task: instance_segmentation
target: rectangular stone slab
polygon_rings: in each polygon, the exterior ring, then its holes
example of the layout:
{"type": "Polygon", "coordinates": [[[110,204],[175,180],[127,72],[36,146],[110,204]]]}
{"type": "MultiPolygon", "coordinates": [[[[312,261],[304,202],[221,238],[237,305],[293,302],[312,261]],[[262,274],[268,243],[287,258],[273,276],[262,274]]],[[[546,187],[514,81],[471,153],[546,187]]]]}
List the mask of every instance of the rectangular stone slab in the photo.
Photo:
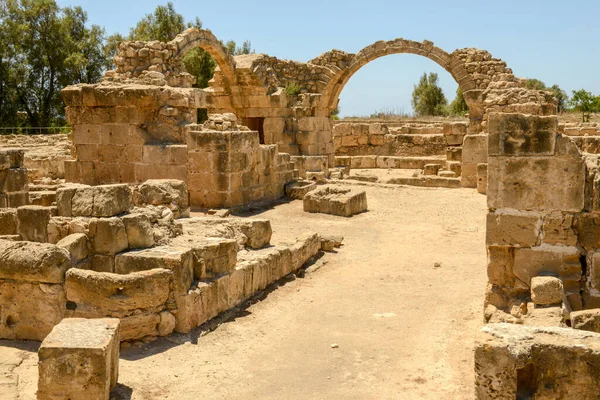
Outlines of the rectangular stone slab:
{"type": "Polygon", "coordinates": [[[118,375],[119,345],[119,320],[106,318],[102,319],[91,319],[67,318],[57,325],[42,343],[38,352],[39,362],[39,373],[37,398],[41,400],[58,399],[82,400],[99,399],[109,399],[110,390],[116,386],[118,375]]]}
{"type": "Polygon", "coordinates": [[[194,271],[192,250],[190,248],[180,247],[161,246],[154,248],[128,252],[117,255],[115,261],[115,272],[118,274],[125,274],[159,268],[173,270],[173,277],[174,289],[177,293],[182,294],[186,293],[192,284],[194,277],[194,271]]]}

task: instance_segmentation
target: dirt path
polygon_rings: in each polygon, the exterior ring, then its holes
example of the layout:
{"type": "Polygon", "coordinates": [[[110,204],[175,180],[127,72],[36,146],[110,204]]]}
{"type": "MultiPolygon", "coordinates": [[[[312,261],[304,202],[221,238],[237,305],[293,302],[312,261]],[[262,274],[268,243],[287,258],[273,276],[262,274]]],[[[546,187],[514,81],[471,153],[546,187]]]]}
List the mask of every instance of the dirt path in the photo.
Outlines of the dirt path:
{"type": "MultiPolygon", "coordinates": [[[[336,254],[327,254],[318,261],[319,269],[303,278],[291,281],[271,292],[265,299],[250,306],[238,318],[199,338],[197,332],[163,338],[142,347],[123,350],[120,366],[120,387],[116,398],[153,399],[473,399],[473,335],[481,324],[483,296],[486,282],[485,228],[486,198],[470,189],[383,188],[366,187],[370,212],[349,219],[318,214],[304,214],[300,200],[281,205],[258,215],[271,220],[274,232],[272,243],[288,239],[305,230],[345,236],[345,246],[336,254]]],[[[30,354],[15,370],[19,375],[21,399],[35,398],[36,358],[30,354]]]]}

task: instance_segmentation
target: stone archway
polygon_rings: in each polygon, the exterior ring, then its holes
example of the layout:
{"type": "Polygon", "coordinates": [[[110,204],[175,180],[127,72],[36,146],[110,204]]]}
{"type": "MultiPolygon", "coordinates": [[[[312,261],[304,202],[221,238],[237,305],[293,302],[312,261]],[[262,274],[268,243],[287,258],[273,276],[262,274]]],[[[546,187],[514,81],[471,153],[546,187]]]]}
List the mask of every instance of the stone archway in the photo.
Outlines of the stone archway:
{"type": "MultiPolygon", "coordinates": [[[[342,90],[354,74],[361,68],[370,62],[387,55],[408,53],[423,56],[435,62],[451,74],[462,90],[470,112],[471,121],[481,121],[484,110],[481,93],[482,91],[473,75],[466,69],[464,60],[459,57],[460,52],[455,51],[452,55],[437,47],[430,41],[419,42],[400,38],[390,41],[378,41],[362,49],[350,59],[346,67],[341,69],[331,77],[322,93],[323,97],[322,104],[331,111],[337,107],[342,90]]],[[[480,123],[474,125],[479,128],[480,123]]]]}
{"type": "Polygon", "coordinates": [[[174,66],[181,65],[182,58],[190,51],[199,47],[211,55],[218,67],[223,77],[225,85],[228,88],[236,84],[235,62],[233,58],[227,51],[221,42],[208,30],[200,30],[196,28],[191,28],[176,36],[172,41],[167,43],[176,47],[176,50],[168,62],[174,66]]]}

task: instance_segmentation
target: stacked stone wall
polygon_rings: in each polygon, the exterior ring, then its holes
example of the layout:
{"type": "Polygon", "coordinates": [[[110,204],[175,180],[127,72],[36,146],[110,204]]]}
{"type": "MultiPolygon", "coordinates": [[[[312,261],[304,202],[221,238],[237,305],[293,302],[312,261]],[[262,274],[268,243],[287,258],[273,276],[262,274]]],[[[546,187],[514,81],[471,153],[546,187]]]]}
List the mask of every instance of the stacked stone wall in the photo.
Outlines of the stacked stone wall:
{"type": "Polygon", "coordinates": [[[205,208],[235,207],[254,202],[274,200],[283,196],[284,187],[294,176],[294,169],[289,154],[278,152],[277,145],[260,145],[258,132],[250,131],[226,131],[194,130],[191,126],[188,135],[188,183],[192,205],[205,208]]]}

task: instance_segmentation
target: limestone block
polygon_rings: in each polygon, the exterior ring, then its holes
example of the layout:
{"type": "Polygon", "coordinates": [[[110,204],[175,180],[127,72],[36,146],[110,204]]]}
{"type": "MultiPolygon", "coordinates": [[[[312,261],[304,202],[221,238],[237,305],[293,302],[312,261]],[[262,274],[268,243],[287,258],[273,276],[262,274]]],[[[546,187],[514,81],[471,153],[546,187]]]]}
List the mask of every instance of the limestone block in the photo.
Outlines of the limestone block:
{"type": "Polygon", "coordinates": [[[245,286],[245,282],[247,275],[243,268],[235,268],[229,276],[229,285],[228,289],[229,293],[229,301],[228,308],[232,308],[236,306],[245,300],[244,291],[245,286]]]}
{"type": "Polygon", "coordinates": [[[558,125],[557,117],[553,116],[548,117],[544,116],[503,113],[490,113],[488,120],[489,142],[489,155],[509,155],[513,156],[534,155],[554,155],[558,125]]]}
{"type": "Polygon", "coordinates": [[[461,162],[454,161],[450,161],[446,163],[446,166],[448,170],[453,172],[457,175],[455,176],[461,176],[462,171],[461,166],[461,162]]]}
{"type": "Polygon", "coordinates": [[[65,287],[67,300],[75,304],[71,307],[73,316],[99,317],[106,316],[121,318],[131,314],[136,310],[143,310],[156,312],[161,310],[169,297],[170,289],[170,283],[173,273],[164,269],[154,269],[146,271],[135,272],[125,275],[76,269],[71,269],[66,275],[65,287]]]}
{"type": "Polygon", "coordinates": [[[568,328],[523,326],[514,324],[489,324],[484,326],[476,342],[475,353],[475,393],[477,399],[513,399],[517,398],[590,399],[597,398],[597,381],[600,377],[600,334],[583,332],[568,328]]]}
{"type": "Polygon", "coordinates": [[[487,273],[489,283],[495,285],[502,287],[504,286],[511,287],[515,284],[515,276],[513,272],[514,256],[514,247],[508,246],[488,246],[487,247],[488,260],[487,273]]]}
{"type": "Polygon", "coordinates": [[[183,294],[187,292],[193,282],[194,274],[193,254],[191,248],[162,246],[156,248],[132,251],[120,254],[116,256],[115,272],[118,274],[125,274],[159,268],[165,269],[173,271],[173,281],[174,289],[177,294],[183,294]]]}
{"type": "Polygon", "coordinates": [[[5,279],[40,283],[56,283],[60,284],[64,282],[65,273],[71,266],[70,256],[67,250],[58,247],[54,245],[31,242],[18,242],[2,240],[0,243],[0,279],[5,279]]]}
{"type": "Polygon", "coordinates": [[[194,271],[194,275],[195,279],[201,279],[212,276],[229,273],[233,271],[237,262],[237,257],[238,245],[237,241],[232,239],[212,238],[203,238],[189,244],[193,253],[194,271]]]}
{"type": "Polygon", "coordinates": [[[91,220],[89,227],[89,234],[93,249],[95,253],[110,254],[115,254],[125,250],[128,248],[128,238],[125,226],[122,220],[117,217],[111,217],[109,218],[102,218],[91,220]]]}
{"type": "Polygon", "coordinates": [[[584,249],[593,250],[600,247],[600,214],[596,213],[581,213],[576,220],[576,228],[579,235],[579,240],[584,249]]]}
{"type": "Polygon", "coordinates": [[[596,290],[600,290],[600,252],[596,252],[592,253],[588,253],[588,258],[589,268],[588,275],[589,273],[588,280],[589,284],[591,288],[596,290]]]}
{"type": "Polygon", "coordinates": [[[573,329],[576,329],[593,332],[600,333],[600,309],[594,309],[584,310],[578,311],[574,311],[570,313],[571,325],[573,329]]]}
{"type": "MultiPolygon", "coordinates": [[[[96,272],[105,272],[114,273],[115,269],[115,256],[110,254],[95,254],[91,256],[91,260],[89,265],[89,269],[96,272]]],[[[86,269],[85,267],[81,267],[82,269],[86,269]]]]}
{"type": "Polygon", "coordinates": [[[300,200],[309,192],[316,189],[317,187],[316,183],[312,181],[298,180],[289,183],[285,185],[285,193],[287,197],[294,199],[300,200]]]}
{"type": "Polygon", "coordinates": [[[71,216],[110,217],[115,216],[130,210],[132,205],[132,195],[129,186],[125,184],[115,184],[111,185],[102,185],[90,187],[77,187],[71,199],[71,216]]]}
{"type": "Polygon", "coordinates": [[[331,186],[326,186],[320,189],[310,192],[304,197],[303,201],[304,211],[313,213],[317,212],[348,217],[362,212],[367,211],[367,205],[366,192],[348,188],[342,188],[331,186]]]}
{"type": "Polygon", "coordinates": [[[351,158],[351,169],[365,169],[376,168],[377,166],[377,156],[356,156],[351,158]]]}
{"type": "Polygon", "coordinates": [[[180,295],[175,295],[177,309],[175,314],[176,322],[174,330],[180,333],[187,333],[217,315],[217,305],[218,301],[217,294],[217,284],[213,281],[207,282],[199,282],[196,286],[191,288],[187,293],[180,295]]]}
{"type": "Polygon", "coordinates": [[[145,214],[129,214],[121,217],[126,229],[128,242],[128,247],[131,249],[137,249],[148,248],[154,246],[154,231],[149,219],[145,214]]]}
{"type": "Polygon", "coordinates": [[[269,245],[272,234],[272,228],[269,220],[253,218],[251,219],[238,219],[227,221],[230,224],[240,231],[247,239],[244,244],[247,247],[253,249],[260,249],[269,245]]]}
{"type": "Polygon", "coordinates": [[[531,279],[536,276],[547,275],[559,277],[562,281],[565,293],[570,294],[579,293],[581,282],[581,266],[578,249],[560,246],[545,246],[531,249],[525,248],[519,248],[515,249],[515,256],[513,270],[515,276],[523,282],[527,286],[531,287],[531,279]]]}
{"type": "Polygon", "coordinates": [[[523,325],[541,327],[568,327],[565,323],[566,311],[561,305],[539,307],[535,307],[533,303],[528,303],[527,313],[522,320],[523,325]]]}
{"type": "Polygon", "coordinates": [[[68,236],[60,240],[57,244],[57,246],[66,249],[70,253],[72,262],[76,263],[83,260],[87,258],[89,254],[89,241],[86,235],[82,233],[76,233],[68,236]]]}
{"type": "Polygon", "coordinates": [[[552,214],[544,216],[543,221],[543,242],[553,245],[558,245],[573,246],[577,245],[577,234],[574,230],[574,220],[573,215],[564,213],[560,213],[556,214],[552,214]]]}
{"type": "Polygon", "coordinates": [[[488,156],[488,136],[483,134],[479,135],[469,135],[465,136],[463,143],[462,150],[462,162],[471,164],[486,163],[488,156]]]}
{"type": "Polygon", "coordinates": [[[39,364],[39,373],[37,398],[45,400],[64,399],[80,400],[95,399],[109,399],[110,390],[116,386],[118,377],[119,347],[119,336],[120,332],[118,319],[87,319],[71,318],[62,320],[44,340],[38,352],[39,364]]]}
{"type": "Polygon", "coordinates": [[[539,305],[548,305],[561,304],[564,296],[562,282],[557,278],[549,276],[540,276],[531,278],[531,297],[534,304],[539,305]]]}
{"type": "Polygon", "coordinates": [[[158,327],[160,323],[160,315],[156,313],[143,313],[132,315],[127,317],[121,318],[120,339],[122,341],[141,339],[148,336],[158,336],[158,327]]]}
{"type": "Polygon", "coordinates": [[[23,192],[28,190],[28,170],[24,168],[12,168],[10,169],[0,169],[0,193],[23,192]]]}
{"type": "Polygon", "coordinates": [[[437,175],[439,170],[440,170],[441,166],[440,164],[427,164],[424,166],[423,173],[425,175],[437,175]]]}
{"type": "Polygon", "coordinates": [[[23,167],[24,157],[24,150],[16,148],[4,148],[0,150],[0,170],[19,168],[23,167]]]}
{"type": "Polygon", "coordinates": [[[17,209],[0,208],[0,235],[16,235],[17,233],[18,218],[17,217],[17,209]]]}
{"type": "Polygon", "coordinates": [[[290,246],[291,258],[291,262],[292,264],[290,272],[295,272],[301,268],[306,262],[320,251],[320,241],[319,236],[315,233],[305,233],[300,236],[295,243],[290,246]]]}
{"type": "Polygon", "coordinates": [[[175,328],[176,324],[176,318],[170,311],[164,311],[159,314],[160,318],[158,328],[158,336],[166,336],[173,332],[175,328]]]}
{"type": "Polygon", "coordinates": [[[14,340],[35,340],[40,341],[64,318],[66,301],[64,288],[62,284],[53,284],[0,279],[0,338],[14,340]]]}
{"type": "Polygon", "coordinates": [[[463,151],[462,147],[456,146],[450,146],[446,148],[446,156],[448,161],[461,161],[462,159],[462,151],[463,151]]]}
{"type": "Polygon", "coordinates": [[[517,245],[529,247],[533,247],[540,244],[541,217],[537,213],[518,212],[514,213],[506,212],[502,212],[505,210],[496,210],[498,211],[488,213],[486,227],[486,243],[489,245],[517,245]]]}
{"type": "Polygon", "coordinates": [[[57,211],[59,216],[68,217],[72,217],[72,200],[73,196],[78,188],[87,186],[78,184],[71,183],[67,183],[59,186],[57,190],[56,195],[57,211]]]}
{"type": "Polygon", "coordinates": [[[17,211],[18,223],[17,232],[24,240],[34,242],[39,242],[43,243],[48,242],[48,223],[52,214],[52,207],[34,206],[32,205],[19,207],[17,211]]]}
{"type": "Polygon", "coordinates": [[[181,209],[186,209],[188,206],[188,196],[185,182],[171,179],[153,179],[142,183],[137,189],[135,202],[139,205],[147,204],[152,205],[166,205],[175,204],[181,209]]]}
{"type": "Polygon", "coordinates": [[[488,164],[486,163],[480,163],[478,164],[477,165],[477,189],[478,193],[485,194],[487,193],[488,171],[488,164]]]}
{"type": "Polygon", "coordinates": [[[510,208],[528,210],[550,211],[555,210],[577,212],[582,210],[584,203],[584,184],[585,166],[580,156],[556,156],[554,157],[491,157],[488,161],[488,207],[493,208],[510,208]]]}
{"type": "Polygon", "coordinates": [[[444,137],[448,145],[462,145],[464,137],[467,133],[467,125],[463,123],[444,123],[443,130],[444,137]]]}
{"type": "Polygon", "coordinates": [[[29,192],[29,204],[33,205],[44,206],[52,206],[56,201],[56,193],[53,191],[36,191],[34,192],[29,192]]]}
{"type": "Polygon", "coordinates": [[[320,235],[321,250],[329,252],[331,252],[335,251],[335,248],[339,248],[342,244],[344,239],[342,236],[338,236],[320,235]]]}

